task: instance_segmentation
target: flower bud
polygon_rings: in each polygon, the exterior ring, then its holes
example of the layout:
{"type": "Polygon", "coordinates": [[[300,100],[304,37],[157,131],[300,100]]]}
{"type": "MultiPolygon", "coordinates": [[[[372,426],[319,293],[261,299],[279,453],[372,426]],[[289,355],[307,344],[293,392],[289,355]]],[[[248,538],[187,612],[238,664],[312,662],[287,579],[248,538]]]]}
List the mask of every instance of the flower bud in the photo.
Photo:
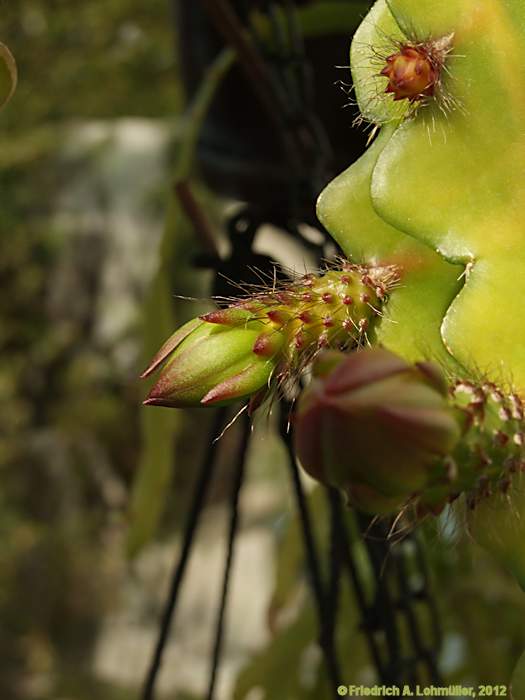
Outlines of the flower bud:
{"type": "Polygon", "coordinates": [[[413,100],[420,99],[425,96],[433,96],[435,85],[439,76],[439,72],[434,64],[428,51],[424,46],[404,46],[396,53],[387,58],[387,65],[381,70],[381,75],[387,77],[389,81],[386,92],[394,94],[394,100],[408,99],[413,100]]]}
{"type": "Polygon", "coordinates": [[[244,323],[240,317],[243,313],[241,309],[233,309],[227,317],[214,322],[196,318],[184,326],[168,340],[142,376],[147,376],[162,365],[160,376],[144,403],[148,405],[179,407],[202,405],[223,405],[255,393],[267,384],[275,367],[282,340],[281,335],[268,333],[264,325],[253,318],[249,312],[244,312],[244,323]]]}
{"type": "Polygon", "coordinates": [[[335,353],[331,353],[328,361],[319,359],[327,369],[325,373],[314,370],[314,379],[300,400],[296,418],[295,435],[296,451],[301,464],[309,474],[320,481],[342,488],[354,504],[363,510],[374,513],[394,512],[414,494],[446,476],[445,456],[450,454],[460,438],[461,428],[455,412],[448,403],[445,387],[439,376],[439,370],[427,364],[411,365],[387,350],[374,348],[347,355],[341,353],[339,364],[335,360],[335,353]]]}
{"type": "Polygon", "coordinates": [[[143,377],[162,367],[161,376],[144,403],[175,407],[222,404],[252,396],[251,409],[263,401],[271,381],[277,390],[294,385],[301,373],[324,348],[348,348],[360,344],[370,331],[390,290],[397,284],[397,270],[388,266],[360,266],[344,262],[341,270],[327,270],[324,274],[303,276],[279,288],[265,288],[245,300],[211,312],[186,324],[168,340],[154,358],[143,377]]]}

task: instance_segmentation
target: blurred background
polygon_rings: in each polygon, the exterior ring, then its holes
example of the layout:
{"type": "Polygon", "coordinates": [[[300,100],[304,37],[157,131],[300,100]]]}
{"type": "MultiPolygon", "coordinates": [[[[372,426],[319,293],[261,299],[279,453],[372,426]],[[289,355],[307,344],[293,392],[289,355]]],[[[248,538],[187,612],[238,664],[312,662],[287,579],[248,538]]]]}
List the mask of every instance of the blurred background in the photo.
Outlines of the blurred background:
{"type": "MultiPolygon", "coordinates": [[[[10,47],[18,62],[19,82],[15,97],[0,114],[0,350],[0,697],[10,700],[128,700],[141,697],[199,469],[214,439],[235,415],[141,407],[148,386],[137,380],[148,359],[177,325],[211,307],[210,295],[235,293],[227,278],[253,282],[253,265],[264,268],[272,259],[299,270],[315,268],[321,258],[337,252],[315,220],[315,197],[326,183],[365,149],[367,131],[351,127],[356,112],[348,95],[348,48],[352,33],[371,3],[346,0],[298,2],[217,2],[22,0],[0,3],[0,39],[10,47]],[[226,5],[236,21],[216,11],[226,5]]],[[[222,656],[214,697],[254,700],[333,697],[333,689],[324,677],[300,524],[278,414],[256,419],[247,454],[222,656]]],[[[438,615],[442,635],[432,652],[447,683],[504,683],[525,642],[524,607],[518,587],[476,548],[448,514],[418,536],[430,573],[424,589],[438,615]]],[[[158,699],[195,700],[206,697],[223,572],[235,460],[244,423],[239,421],[220,439],[201,521],[156,686],[158,699]]],[[[363,629],[363,606],[349,587],[340,594],[337,639],[344,682],[373,684],[378,678],[363,629]]],[[[303,482],[320,558],[330,550],[330,514],[322,491],[303,482]]],[[[352,513],[346,513],[354,563],[364,584],[365,596],[373,596],[377,582],[352,513]]]]}

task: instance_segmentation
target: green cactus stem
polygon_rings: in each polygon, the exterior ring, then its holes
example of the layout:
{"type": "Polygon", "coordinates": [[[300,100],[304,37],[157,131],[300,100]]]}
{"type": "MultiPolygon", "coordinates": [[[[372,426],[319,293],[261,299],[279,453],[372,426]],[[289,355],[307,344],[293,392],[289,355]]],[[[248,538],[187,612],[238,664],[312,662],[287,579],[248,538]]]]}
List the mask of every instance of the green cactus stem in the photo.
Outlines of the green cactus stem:
{"type": "MultiPolygon", "coordinates": [[[[495,380],[512,378],[519,391],[525,391],[525,354],[522,349],[525,330],[525,277],[520,272],[525,264],[523,234],[525,142],[522,127],[525,110],[525,75],[509,57],[522,55],[525,47],[525,6],[521,0],[450,0],[440,3],[427,0],[379,0],[356,34],[350,54],[357,99],[365,119],[376,124],[389,124],[388,134],[384,133],[380,153],[370,166],[368,196],[377,215],[397,231],[400,242],[407,233],[450,263],[464,266],[464,285],[441,315],[440,338],[451,357],[469,370],[478,369],[495,380]],[[383,56],[383,70],[388,45],[413,45],[430,40],[451,42],[441,73],[442,95],[427,96],[424,109],[410,112],[409,100],[394,101],[385,93],[390,79],[378,65],[378,57],[383,56]],[[490,312],[501,299],[505,304],[505,314],[490,312]]],[[[415,327],[408,316],[402,323],[415,327]]],[[[342,241],[343,250],[349,255],[348,246],[342,241]]],[[[350,199],[356,192],[345,194],[350,199]]]]}

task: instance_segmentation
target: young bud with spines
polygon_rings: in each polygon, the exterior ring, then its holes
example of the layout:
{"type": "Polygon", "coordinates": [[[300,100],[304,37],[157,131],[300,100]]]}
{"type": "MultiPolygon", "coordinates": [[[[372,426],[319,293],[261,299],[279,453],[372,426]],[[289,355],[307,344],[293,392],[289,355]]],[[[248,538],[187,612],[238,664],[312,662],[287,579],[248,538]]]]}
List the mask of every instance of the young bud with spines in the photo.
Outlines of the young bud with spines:
{"type": "Polygon", "coordinates": [[[412,103],[424,101],[435,96],[441,85],[441,76],[445,60],[452,48],[453,34],[434,40],[416,43],[399,43],[397,51],[386,57],[386,64],[378,74],[387,78],[388,82],[385,90],[386,94],[392,94],[394,101],[405,99],[412,103]]]}
{"type": "Polygon", "coordinates": [[[163,346],[142,376],[146,377],[161,367],[160,377],[146,398],[145,404],[173,407],[204,405],[222,405],[244,398],[266,393],[294,381],[324,348],[350,349],[363,342],[389,293],[398,280],[393,267],[356,266],[345,262],[340,269],[332,269],[318,275],[306,275],[280,288],[264,290],[228,307],[218,309],[190,322],[176,332],[163,346]]]}

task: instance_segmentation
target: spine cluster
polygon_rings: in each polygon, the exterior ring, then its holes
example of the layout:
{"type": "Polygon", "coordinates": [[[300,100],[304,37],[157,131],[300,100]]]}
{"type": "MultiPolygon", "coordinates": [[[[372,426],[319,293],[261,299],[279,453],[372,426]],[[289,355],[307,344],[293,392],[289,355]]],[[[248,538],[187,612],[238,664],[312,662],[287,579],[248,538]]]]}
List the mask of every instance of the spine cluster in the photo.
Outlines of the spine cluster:
{"type": "Polygon", "coordinates": [[[440,512],[446,503],[456,500],[461,494],[465,494],[468,509],[473,510],[483,501],[497,494],[507,494],[516,475],[525,472],[525,409],[523,400],[517,393],[504,391],[492,382],[476,382],[468,380],[457,380],[450,389],[451,401],[458,410],[463,423],[464,435],[454,452],[447,461],[443,474],[436,484],[420,497],[419,509],[422,514],[429,511],[440,512]]]}
{"type": "Polygon", "coordinates": [[[429,105],[435,102],[444,115],[462,107],[457,99],[451,94],[446,85],[447,61],[453,52],[454,34],[446,36],[420,41],[415,37],[406,41],[393,41],[388,53],[378,50],[373,51],[372,62],[379,70],[377,76],[386,79],[384,93],[400,103],[406,101],[407,107],[404,117],[414,116],[420,107],[429,105]]]}
{"type": "Polygon", "coordinates": [[[451,392],[456,401],[467,401],[465,408],[468,424],[468,429],[465,442],[471,456],[464,468],[464,477],[472,482],[468,497],[469,508],[475,508],[480,499],[490,497],[496,491],[508,493],[513,475],[519,472],[525,472],[525,456],[524,452],[525,434],[524,406],[522,398],[515,393],[505,393],[493,383],[488,382],[477,385],[471,382],[462,381],[455,384],[451,392]]]}
{"type": "Polygon", "coordinates": [[[340,269],[327,270],[323,275],[307,274],[279,288],[269,289],[253,294],[247,299],[201,317],[205,322],[218,324],[233,325],[258,322],[262,325],[262,330],[252,349],[255,355],[277,358],[275,375],[281,383],[289,379],[293,379],[311,364],[320,351],[327,348],[347,350],[365,343],[375,319],[381,315],[381,308],[398,280],[396,269],[390,266],[372,267],[345,262],[340,269]]]}

